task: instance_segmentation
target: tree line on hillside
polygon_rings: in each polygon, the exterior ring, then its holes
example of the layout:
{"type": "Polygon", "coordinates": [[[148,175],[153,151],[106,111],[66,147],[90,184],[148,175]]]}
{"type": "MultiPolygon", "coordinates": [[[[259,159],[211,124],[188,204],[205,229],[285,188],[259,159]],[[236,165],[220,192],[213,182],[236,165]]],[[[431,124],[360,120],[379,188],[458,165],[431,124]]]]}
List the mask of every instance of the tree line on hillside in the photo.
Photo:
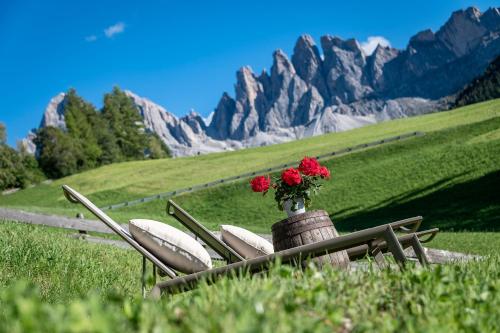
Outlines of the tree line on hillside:
{"type": "MultiPolygon", "coordinates": [[[[15,164],[13,160],[19,159],[29,161],[35,169],[39,168],[46,177],[53,178],[59,178],[107,164],[119,162],[135,160],[164,158],[170,156],[170,151],[157,134],[146,130],[136,107],[131,99],[116,86],[112,92],[105,95],[103,108],[99,112],[92,104],[87,102],[72,89],[68,91],[65,98],[64,113],[66,128],[62,129],[50,126],[37,129],[34,141],[36,148],[35,159],[22,151],[17,152],[5,144],[3,139],[2,149],[10,152],[6,155],[2,154],[2,163],[15,164]]],[[[10,176],[0,183],[0,189],[19,186],[24,187],[31,182],[36,181],[36,177],[25,182],[19,181],[10,176]]]]}
{"type": "Polygon", "coordinates": [[[5,125],[0,122],[0,190],[16,187],[25,187],[33,183],[39,182],[45,178],[42,172],[39,168],[38,163],[34,157],[26,152],[22,148],[17,151],[7,145],[6,141],[7,135],[5,125]]]}
{"type": "Polygon", "coordinates": [[[484,74],[474,80],[462,91],[458,95],[456,101],[456,106],[462,106],[497,98],[500,98],[500,55],[487,67],[484,74]]]}

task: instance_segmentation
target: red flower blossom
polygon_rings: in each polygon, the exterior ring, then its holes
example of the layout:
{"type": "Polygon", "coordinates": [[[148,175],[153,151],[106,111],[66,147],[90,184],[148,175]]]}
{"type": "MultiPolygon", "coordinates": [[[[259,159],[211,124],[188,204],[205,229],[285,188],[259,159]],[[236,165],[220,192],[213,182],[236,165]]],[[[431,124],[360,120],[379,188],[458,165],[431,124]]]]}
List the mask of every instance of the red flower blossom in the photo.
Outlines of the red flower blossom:
{"type": "Polygon", "coordinates": [[[328,179],[330,178],[330,172],[327,167],[322,166],[321,168],[320,166],[320,174],[321,178],[328,179]]]}
{"type": "Polygon", "coordinates": [[[290,186],[294,186],[299,184],[302,182],[302,178],[299,172],[299,170],[293,168],[289,168],[289,169],[284,170],[281,175],[281,179],[288,185],[290,186]]]}
{"type": "Polygon", "coordinates": [[[254,192],[265,192],[269,189],[270,185],[270,178],[268,175],[267,177],[263,176],[257,176],[250,181],[251,187],[254,192]]]}
{"type": "Polygon", "coordinates": [[[305,157],[304,157],[301,162],[299,166],[298,170],[305,175],[312,176],[316,176],[320,175],[320,171],[321,167],[317,160],[315,158],[305,157]]]}

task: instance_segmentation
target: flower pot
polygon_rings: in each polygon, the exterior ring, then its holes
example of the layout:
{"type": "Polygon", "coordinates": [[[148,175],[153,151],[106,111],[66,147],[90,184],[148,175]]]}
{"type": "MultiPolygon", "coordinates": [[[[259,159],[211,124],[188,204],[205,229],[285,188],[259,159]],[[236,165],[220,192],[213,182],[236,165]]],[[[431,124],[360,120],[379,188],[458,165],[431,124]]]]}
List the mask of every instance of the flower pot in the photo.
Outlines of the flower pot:
{"type": "Polygon", "coordinates": [[[305,208],[304,201],[303,197],[295,200],[295,205],[294,203],[291,199],[284,202],[283,207],[288,217],[291,217],[300,214],[305,213],[305,208]]]}

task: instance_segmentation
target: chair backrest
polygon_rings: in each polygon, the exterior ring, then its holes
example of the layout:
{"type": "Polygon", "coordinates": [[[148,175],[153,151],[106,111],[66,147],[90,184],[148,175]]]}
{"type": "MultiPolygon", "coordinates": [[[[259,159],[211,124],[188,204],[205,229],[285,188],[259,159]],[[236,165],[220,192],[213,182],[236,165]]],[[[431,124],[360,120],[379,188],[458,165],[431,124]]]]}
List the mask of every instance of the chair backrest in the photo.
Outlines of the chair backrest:
{"type": "Polygon", "coordinates": [[[229,263],[239,262],[245,260],[245,259],[224,243],[217,237],[173,201],[169,199],[166,209],[167,215],[174,217],[178,221],[202,240],[229,263]]]}
{"type": "Polygon", "coordinates": [[[79,203],[86,207],[91,213],[104,223],[135,249],[148,259],[162,271],[171,278],[175,278],[177,275],[174,271],[134,240],[129,232],[122,228],[118,223],[111,219],[111,218],[84,196],[67,185],[62,186],[65,197],[72,203],[79,203]]]}

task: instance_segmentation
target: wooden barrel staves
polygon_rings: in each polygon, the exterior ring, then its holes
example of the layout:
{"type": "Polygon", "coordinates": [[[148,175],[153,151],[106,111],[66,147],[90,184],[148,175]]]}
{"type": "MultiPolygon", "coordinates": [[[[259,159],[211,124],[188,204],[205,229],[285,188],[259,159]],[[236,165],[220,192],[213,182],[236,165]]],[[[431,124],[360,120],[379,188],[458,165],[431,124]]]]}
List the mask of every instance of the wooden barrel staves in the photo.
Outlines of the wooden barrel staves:
{"type": "MultiPolygon", "coordinates": [[[[293,216],[275,223],[272,227],[272,234],[273,244],[275,252],[299,246],[318,242],[323,240],[335,238],[339,236],[327,212],[323,210],[307,212],[293,216]]],[[[328,254],[315,258],[314,261],[321,267],[326,263],[345,268],[348,267],[350,261],[346,251],[341,251],[328,254]]]]}

